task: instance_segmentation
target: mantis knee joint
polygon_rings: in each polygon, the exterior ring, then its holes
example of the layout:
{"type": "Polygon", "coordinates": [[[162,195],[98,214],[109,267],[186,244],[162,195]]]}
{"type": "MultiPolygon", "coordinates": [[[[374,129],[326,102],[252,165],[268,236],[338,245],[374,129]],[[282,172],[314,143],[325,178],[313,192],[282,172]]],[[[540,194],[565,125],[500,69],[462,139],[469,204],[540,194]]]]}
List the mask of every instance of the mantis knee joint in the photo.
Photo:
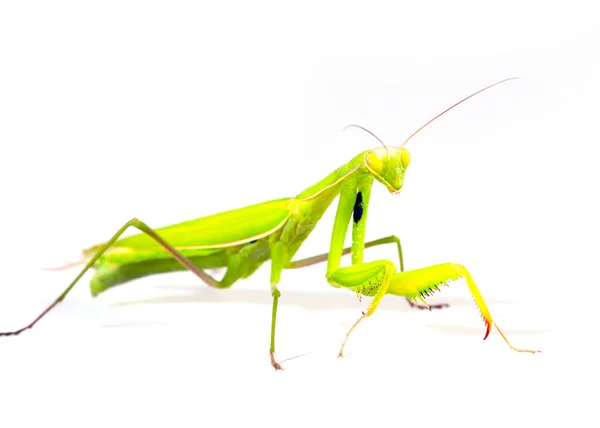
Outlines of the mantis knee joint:
{"type": "Polygon", "coordinates": [[[281,293],[275,285],[272,285],[272,297],[276,298],[276,299],[280,297],[281,295],[281,293]]]}

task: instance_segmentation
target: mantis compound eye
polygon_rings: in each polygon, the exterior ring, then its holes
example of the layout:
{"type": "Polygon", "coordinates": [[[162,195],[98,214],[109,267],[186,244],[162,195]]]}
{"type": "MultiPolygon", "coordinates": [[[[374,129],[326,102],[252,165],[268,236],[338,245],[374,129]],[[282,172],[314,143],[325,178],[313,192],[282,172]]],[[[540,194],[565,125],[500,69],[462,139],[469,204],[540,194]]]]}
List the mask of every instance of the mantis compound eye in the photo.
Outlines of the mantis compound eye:
{"type": "Polygon", "coordinates": [[[406,169],[410,163],[410,154],[407,149],[402,148],[401,151],[401,157],[400,155],[401,162],[404,168],[406,169]]]}
{"type": "Polygon", "coordinates": [[[367,155],[366,159],[366,163],[369,169],[376,175],[382,175],[384,167],[383,161],[383,157],[386,156],[385,150],[386,149],[382,150],[378,149],[373,150],[367,155]]]}

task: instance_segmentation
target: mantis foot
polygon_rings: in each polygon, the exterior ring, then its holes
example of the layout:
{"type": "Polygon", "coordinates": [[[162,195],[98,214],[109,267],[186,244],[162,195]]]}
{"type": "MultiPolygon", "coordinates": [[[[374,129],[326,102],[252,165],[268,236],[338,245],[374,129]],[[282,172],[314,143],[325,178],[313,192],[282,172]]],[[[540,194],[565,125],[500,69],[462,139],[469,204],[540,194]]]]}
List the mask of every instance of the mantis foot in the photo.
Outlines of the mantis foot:
{"type": "Polygon", "coordinates": [[[271,364],[274,368],[276,370],[283,370],[282,366],[278,363],[275,361],[274,354],[271,350],[270,353],[271,364]]]}
{"type": "Polygon", "coordinates": [[[421,310],[426,310],[441,309],[445,308],[450,307],[450,305],[445,303],[437,304],[433,305],[429,305],[429,307],[423,306],[415,303],[407,299],[408,304],[409,303],[410,307],[415,308],[421,310]]]}
{"type": "Polygon", "coordinates": [[[509,342],[507,338],[494,321],[494,325],[503,338],[512,350],[514,350],[520,353],[529,353],[534,354],[543,352],[541,350],[537,350],[521,349],[515,347],[509,342]]]}

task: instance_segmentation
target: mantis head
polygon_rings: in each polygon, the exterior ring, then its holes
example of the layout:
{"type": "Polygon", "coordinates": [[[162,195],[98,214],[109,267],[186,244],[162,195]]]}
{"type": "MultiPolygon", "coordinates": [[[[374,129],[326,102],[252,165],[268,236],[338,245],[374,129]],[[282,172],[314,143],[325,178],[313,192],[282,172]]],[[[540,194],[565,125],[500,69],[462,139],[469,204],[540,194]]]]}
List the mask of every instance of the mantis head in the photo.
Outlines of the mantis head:
{"type": "Polygon", "coordinates": [[[406,148],[388,147],[383,146],[373,149],[365,156],[365,165],[375,179],[384,185],[392,194],[396,194],[400,192],[403,186],[405,172],[410,162],[410,154],[406,148]]]}
{"type": "Polygon", "coordinates": [[[366,154],[364,164],[375,179],[385,185],[391,193],[395,194],[399,193],[403,185],[405,171],[410,162],[410,154],[403,146],[418,133],[424,128],[443,115],[465,101],[478,94],[506,81],[517,79],[516,77],[501,80],[475,92],[449,107],[428,121],[409,136],[400,147],[389,147],[384,144],[382,140],[370,131],[359,125],[352,124],[345,127],[344,129],[351,127],[359,128],[368,133],[378,140],[383,145],[370,151],[366,154]]]}

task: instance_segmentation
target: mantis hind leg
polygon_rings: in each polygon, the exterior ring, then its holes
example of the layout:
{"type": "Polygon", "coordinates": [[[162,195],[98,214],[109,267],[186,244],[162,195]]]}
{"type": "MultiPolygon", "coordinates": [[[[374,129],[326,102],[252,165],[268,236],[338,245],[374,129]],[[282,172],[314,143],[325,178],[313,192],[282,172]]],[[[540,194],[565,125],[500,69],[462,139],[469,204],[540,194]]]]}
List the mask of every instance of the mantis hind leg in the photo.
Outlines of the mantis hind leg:
{"type": "MultiPolygon", "coordinates": [[[[365,248],[369,248],[387,244],[391,244],[395,243],[397,247],[400,271],[404,272],[404,264],[403,253],[400,239],[394,235],[367,242],[364,245],[365,248]]],[[[330,253],[324,253],[315,256],[291,262],[285,269],[296,269],[309,266],[327,261],[330,253]]],[[[410,299],[406,298],[407,301],[410,307],[422,310],[426,310],[441,309],[449,306],[449,304],[445,303],[430,305],[428,306],[417,303],[410,299]]],[[[347,255],[352,253],[352,247],[343,248],[342,255],[347,255]]]]}
{"type": "Polygon", "coordinates": [[[81,271],[71,283],[58,297],[54,302],[50,305],[28,325],[18,330],[10,332],[0,332],[0,336],[6,336],[17,335],[26,330],[31,328],[58,304],[62,301],[81,278],[116,240],[130,227],[135,227],[152,238],[163,247],[178,261],[189,270],[195,274],[209,286],[217,288],[223,287],[223,285],[201,269],[194,265],[193,263],[160,237],[153,229],[138,219],[134,218],[121,227],[113,236],[110,240],[105,243],[87,263],[81,271]]]}

